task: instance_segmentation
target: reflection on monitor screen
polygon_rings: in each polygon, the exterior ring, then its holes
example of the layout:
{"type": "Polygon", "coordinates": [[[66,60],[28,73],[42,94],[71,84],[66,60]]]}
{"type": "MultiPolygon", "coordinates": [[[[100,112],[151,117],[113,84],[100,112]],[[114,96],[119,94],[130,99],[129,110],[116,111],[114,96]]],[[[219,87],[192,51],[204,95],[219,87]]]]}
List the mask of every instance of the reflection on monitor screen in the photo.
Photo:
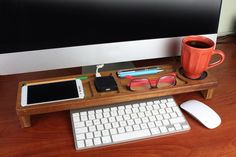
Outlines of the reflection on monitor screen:
{"type": "Polygon", "coordinates": [[[180,54],[180,45],[182,37],[189,35],[203,35],[207,36],[215,41],[217,36],[217,32],[221,6],[221,0],[127,0],[38,0],[34,1],[30,0],[2,0],[0,7],[0,18],[1,22],[0,37],[0,75],[66,68],[109,63],[115,63],[138,60],[150,59],[164,57],[175,56],[180,54]]]}

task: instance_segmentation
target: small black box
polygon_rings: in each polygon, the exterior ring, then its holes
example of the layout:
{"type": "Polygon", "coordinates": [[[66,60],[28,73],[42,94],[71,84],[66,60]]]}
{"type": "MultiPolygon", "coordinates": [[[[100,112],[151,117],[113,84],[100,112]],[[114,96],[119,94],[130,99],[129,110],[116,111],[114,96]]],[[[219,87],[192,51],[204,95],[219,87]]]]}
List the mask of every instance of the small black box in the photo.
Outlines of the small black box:
{"type": "Polygon", "coordinates": [[[94,81],[95,86],[98,92],[103,92],[117,90],[117,85],[113,77],[114,76],[106,76],[102,77],[96,77],[94,81]]]}

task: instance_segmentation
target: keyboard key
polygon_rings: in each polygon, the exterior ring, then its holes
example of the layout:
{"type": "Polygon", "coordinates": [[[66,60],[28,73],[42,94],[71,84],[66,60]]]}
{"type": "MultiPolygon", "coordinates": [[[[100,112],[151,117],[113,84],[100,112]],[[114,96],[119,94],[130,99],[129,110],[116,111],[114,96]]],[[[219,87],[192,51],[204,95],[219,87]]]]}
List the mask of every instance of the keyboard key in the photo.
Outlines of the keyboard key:
{"type": "Polygon", "coordinates": [[[103,112],[109,112],[110,110],[110,108],[105,108],[104,107],[103,112]]]}
{"type": "Polygon", "coordinates": [[[166,103],[168,101],[166,99],[162,99],[161,101],[160,99],[161,103],[166,103]]]}
{"type": "Polygon", "coordinates": [[[117,129],[113,128],[114,129],[110,129],[111,136],[112,135],[117,134],[117,129]]]}
{"type": "Polygon", "coordinates": [[[172,109],[170,108],[166,108],[166,112],[169,113],[173,112],[172,111],[172,109]]]}
{"type": "Polygon", "coordinates": [[[138,115],[139,119],[140,118],[146,117],[145,116],[144,112],[139,112],[138,115]]]}
{"type": "Polygon", "coordinates": [[[149,122],[148,124],[149,128],[151,128],[155,127],[155,126],[154,122],[149,122]]]}
{"type": "Polygon", "coordinates": [[[171,112],[173,113],[170,113],[170,116],[173,118],[177,117],[177,114],[175,112],[171,112]]]}
{"type": "Polygon", "coordinates": [[[138,118],[134,120],[136,124],[141,124],[142,122],[140,118],[138,118]]]}
{"type": "Polygon", "coordinates": [[[109,136],[110,135],[108,130],[103,130],[102,133],[103,136],[109,136]]]}
{"type": "Polygon", "coordinates": [[[89,131],[92,132],[96,131],[96,126],[92,125],[94,126],[89,126],[89,131]]]}
{"type": "Polygon", "coordinates": [[[190,126],[187,124],[185,124],[181,126],[185,129],[190,129],[190,126]]]}
{"type": "Polygon", "coordinates": [[[158,110],[152,110],[152,114],[154,115],[158,115],[159,114],[158,110]]]}
{"type": "Polygon", "coordinates": [[[163,116],[161,115],[156,115],[157,120],[163,120],[163,116]]]}
{"type": "Polygon", "coordinates": [[[87,114],[87,112],[85,111],[81,112],[80,113],[81,116],[86,116],[87,114]]]}
{"type": "Polygon", "coordinates": [[[86,132],[86,136],[88,139],[93,138],[93,133],[92,132],[88,132],[87,134],[86,132]]]}
{"type": "Polygon", "coordinates": [[[142,123],[141,125],[140,123],[141,129],[147,129],[148,127],[146,123],[142,123]]]}
{"type": "Polygon", "coordinates": [[[116,119],[118,121],[123,121],[123,117],[121,116],[117,116],[116,119]]]}
{"type": "Polygon", "coordinates": [[[108,123],[108,119],[106,118],[102,118],[101,121],[102,124],[108,123]]]}
{"type": "Polygon", "coordinates": [[[87,121],[88,119],[87,115],[82,115],[81,117],[81,121],[87,121]]]}
{"type": "Polygon", "coordinates": [[[123,118],[124,116],[124,120],[129,120],[131,118],[130,115],[124,115],[123,118]]]}
{"type": "Polygon", "coordinates": [[[133,125],[133,129],[136,131],[141,129],[139,125],[133,125]]]}
{"type": "Polygon", "coordinates": [[[153,101],[149,101],[148,103],[147,101],[147,105],[153,105],[153,101]]]}
{"type": "Polygon", "coordinates": [[[169,119],[170,123],[172,124],[185,122],[185,119],[182,117],[179,117],[175,118],[169,119]]]}
{"type": "Polygon", "coordinates": [[[145,123],[149,122],[149,119],[147,117],[143,117],[145,118],[142,118],[143,123],[145,123]]]}
{"type": "Polygon", "coordinates": [[[152,115],[151,111],[146,111],[145,113],[146,117],[152,116],[152,115]]]}
{"type": "Polygon", "coordinates": [[[97,120],[98,119],[104,118],[103,117],[102,113],[97,113],[96,116],[97,120]]]}
{"type": "Polygon", "coordinates": [[[149,119],[151,122],[156,121],[156,117],[154,116],[150,116],[149,119]]]}
{"type": "Polygon", "coordinates": [[[134,119],[138,118],[137,114],[136,113],[132,113],[134,114],[131,114],[131,118],[134,119]]]}
{"type": "Polygon", "coordinates": [[[93,123],[90,119],[89,121],[86,121],[86,126],[90,126],[94,124],[93,123]]]}
{"type": "Polygon", "coordinates": [[[77,134],[76,137],[77,140],[84,140],[85,138],[85,134],[77,134]]]}
{"type": "Polygon", "coordinates": [[[160,102],[160,100],[154,100],[154,104],[159,104],[160,102]]]}
{"type": "Polygon", "coordinates": [[[104,123],[105,129],[107,129],[107,130],[112,128],[111,123],[106,123],[105,125],[104,123]]]}
{"type": "Polygon", "coordinates": [[[171,132],[175,131],[175,128],[173,127],[168,127],[168,131],[171,132]]]}
{"type": "Polygon", "coordinates": [[[150,130],[153,135],[160,134],[160,130],[157,128],[151,128],[150,130]]]}
{"type": "Polygon", "coordinates": [[[85,146],[84,141],[80,140],[82,141],[77,141],[77,147],[80,148],[84,148],[85,146]]]}
{"type": "Polygon", "coordinates": [[[159,127],[162,133],[166,133],[167,132],[167,128],[164,126],[160,126],[162,127],[159,127]]]}
{"type": "Polygon", "coordinates": [[[178,123],[179,124],[174,124],[175,129],[177,130],[181,130],[182,128],[180,124],[178,123]]]}
{"type": "MultiPolygon", "coordinates": [[[[115,110],[111,112],[111,116],[114,117],[118,115],[117,110],[116,112],[115,110]]],[[[110,116],[109,118],[111,118],[110,116]]]]}
{"type": "Polygon", "coordinates": [[[117,129],[119,134],[120,132],[120,134],[125,132],[125,131],[124,127],[120,127],[118,128],[117,129]]]}
{"type": "Polygon", "coordinates": [[[132,126],[126,126],[125,128],[126,132],[128,132],[133,131],[133,130],[132,126]]]}
{"type": "Polygon", "coordinates": [[[95,115],[91,114],[89,114],[88,117],[89,120],[94,120],[95,119],[95,115]]]}
{"type": "Polygon", "coordinates": [[[158,104],[154,104],[153,107],[155,110],[160,109],[159,105],[158,104]]]}
{"type": "Polygon", "coordinates": [[[135,108],[139,107],[139,104],[135,103],[137,104],[133,104],[133,108],[135,108]]]}
{"type": "Polygon", "coordinates": [[[160,121],[155,121],[156,126],[159,126],[157,127],[162,126],[162,122],[160,121]]]}
{"type": "Polygon", "coordinates": [[[96,125],[101,124],[99,119],[94,119],[96,120],[93,120],[94,125],[96,125]]]}
{"type": "Polygon", "coordinates": [[[75,123],[75,127],[84,127],[85,125],[85,123],[83,122],[77,122],[79,123],[75,123]]]}
{"type": "MultiPolygon", "coordinates": [[[[139,109],[137,108],[132,108],[132,112],[135,113],[139,113],[139,109]]],[[[130,114],[130,113],[129,112],[129,114],[130,114]]]]}
{"type": "Polygon", "coordinates": [[[120,122],[120,126],[125,127],[123,126],[127,126],[127,125],[126,121],[120,121],[119,124],[120,122]]]}
{"type": "Polygon", "coordinates": [[[165,125],[169,125],[170,124],[168,120],[164,119],[166,120],[162,120],[162,123],[165,125]]]}
{"type": "Polygon", "coordinates": [[[88,111],[89,116],[90,115],[94,115],[95,114],[94,110],[89,110],[91,111],[88,111]]]}
{"type": "Polygon", "coordinates": [[[97,130],[100,131],[104,129],[104,128],[103,124],[99,124],[98,126],[97,124],[97,130]]]}
{"type": "Polygon", "coordinates": [[[75,129],[75,131],[77,134],[86,133],[88,132],[88,128],[86,127],[81,127],[83,128],[79,128],[75,129]]]}
{"type": "Polygon", "coordinates": [[[127,109],[131,109],[133,107],[131,106],[133,105],[129,104],[124,107],[127,109]]]}
{"type": "Polygon", "coordinates": [[[95,131],[94,134],[95,137],[101,137],[101,131],[95,131]]]}
{"type": "Polygon", "coordinates": [[[128,125],[133,125],[134,124],[134,120],[130,119],[132,120],[127,120],[128,125]]]}
{"type": "Polygon", "coordinates": [[[140,137],[150,136],[151,134],[149,130],[147,129],[143,130],[142,130],[131,132],[127,132],[122,134],[112,135],[112,138],[114,142],[119,142],[133,139],[142,138],[140,137]]]}
{"type": "Polygon", "coordinates": [[[112,123],[116,121],[115,117],[109,117],[108,119],[110,123],[112,123]]]}
{"type": "Polygon", "coordinates": [[[146,108],[142,106],[138,109],[142,112],[145,112],[146,110],[146,108]]]}
{"type": "Polygon", "coordinates": [[[168,114],[163,114],[164,119],[169,119],[170,117],[170,115],[168,114]]]}
{"type": "Polygon", "coordinates": [[[111,143],[111,137],[109,136],[104,136],[106,137],[102,137],[102,141],[104,144],[111,143]]]}
{"type": "Polygon", "coordinates": [[[165,114],[166,113],[165,109],[161,108],[160,110],[159,108],[159,113],[161,114],[165,114]]]}
{"type": "Polygon", "coordinates": [[[100,145],[101,143],[102,145],[101,140],[100,138],[94,138],[94,144],[96,145],[100,145]]]}
{"type": "Polygon", "coordinates": [[[119,123],[117,122],[113,122],[112,125],[113,128],[115,128],[119,127],[119,123]]]}
{"type": "Polygon", "coordinates": [[[176,102],[168,102],[165,104],[169,107],[177,106],[175,104],[175,103],[176,102]]]}
{"type": "Polygon", "coordinates": [[[117,107],[111,107],[111,111],[116,111],[117,109],[117,107]]]}
{"type": "Polygon", "coordinates": [[[165,108],[166,108],[166,104],[165,103],[161,103],[160,106],[162,109],[165,108]]]}
{"type": "Polygon", "coordinates": [[[102,113],[102,109],[98,109],[97,108],[96,113],[102,113]]]}
{"type": "Polygon", "coordinates": [[[149,111],[153,110],[153,107],[151,106],[146,106],[147,111],[149,111]]]}
{"type": "Polygon", "coordinates": [[[78,116],[74,117],[73,116],[73,121],[76,122],[80,122],[80,117],[78,116]]]}
{"type": "MultiPolygon", "coordinates": [[[[125,112],[127,115],[132,113],[132,109],[130,108],[129,108],[125,110],[125,112]]],[[[137,108],[136,107],[136,109],[137,109],[137,108]]]]}
{"type": "Polygon", "coordinates": [[[90,147],[88,146],[93,146],[93,142],[92,139],[89,139],[85,140],[86,147],[87,146],[90,147]]]}
{"type": "Polygon", "coordinates": [[[110,113],[108,112],[104,112],[103,115],[103,117],[108,118],[106,117],[110,117],[110,113]]]}

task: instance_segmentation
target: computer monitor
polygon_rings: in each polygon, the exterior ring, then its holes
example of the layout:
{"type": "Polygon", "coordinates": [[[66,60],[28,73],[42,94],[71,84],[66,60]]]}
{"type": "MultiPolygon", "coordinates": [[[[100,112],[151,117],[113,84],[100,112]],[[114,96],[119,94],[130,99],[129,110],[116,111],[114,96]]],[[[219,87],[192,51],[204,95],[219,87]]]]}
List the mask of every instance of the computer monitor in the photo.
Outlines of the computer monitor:
{"type": "Polygon", "coordinates": [[[221,5],[221,0],[2,0],[0,7],[0,19],[1,23],[0,36],[0,75],[4,75],[47,70],[84,66],[111,63],[158,58],[180,55],[180,46],[182,37],[189,35],[205,35],[216,41],[221,5]]]}

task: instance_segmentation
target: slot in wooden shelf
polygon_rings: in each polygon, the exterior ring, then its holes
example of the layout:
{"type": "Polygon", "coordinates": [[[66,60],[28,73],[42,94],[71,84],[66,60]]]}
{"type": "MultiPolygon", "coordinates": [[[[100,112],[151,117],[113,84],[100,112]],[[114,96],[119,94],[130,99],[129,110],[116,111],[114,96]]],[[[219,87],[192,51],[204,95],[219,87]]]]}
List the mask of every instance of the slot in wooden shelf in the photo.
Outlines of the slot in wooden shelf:
{"type": "MultiPolygon", "coordinates": [[[[215,89],[217,85],[217,79],[208,72],[206,78],[202,80],[191,80],[181,75],[177,69],[177,79],[176,77],[177,82],[176,86],[169,88],[161,88],[163,89],[154,88],[147,91],[137,92],[132,91],[128,90],[126,86],[129,80],[124,78],[120,78],[116,76],[116,71],[104,72],[101,74],[104,76],[112,75],[115,79],[118,86],[118,90],[109,92],[105,92],[101,93],[97,92],[94,83],[95,74],[88,74],[88,79],[82,81],[84,86],[85,94],[85,98],[81,99],[58,102],[22,107],[21,104],[21,87],[25,84],[38,84],[75,79],[81,75],[76,75],[70,76],[36,80],[19,83],[18,88],[16,107],[16,111],[21,125],[21,127],[31,127],[30,116],[45,113],[55,112],[59,111],[75,109],[91,107],[118,103],[131,101],[144,99],[177,94],[198,91],[200,91],[205,99],[209,99],[212,98],[215,89]]],[[[164,71],[158,74],[142,76],[142,77],[152,78],[156,78],[164,74],[175,71],[175,68],[169,65],[161,65],[160,67],[164,69],[164,71]]]]}

